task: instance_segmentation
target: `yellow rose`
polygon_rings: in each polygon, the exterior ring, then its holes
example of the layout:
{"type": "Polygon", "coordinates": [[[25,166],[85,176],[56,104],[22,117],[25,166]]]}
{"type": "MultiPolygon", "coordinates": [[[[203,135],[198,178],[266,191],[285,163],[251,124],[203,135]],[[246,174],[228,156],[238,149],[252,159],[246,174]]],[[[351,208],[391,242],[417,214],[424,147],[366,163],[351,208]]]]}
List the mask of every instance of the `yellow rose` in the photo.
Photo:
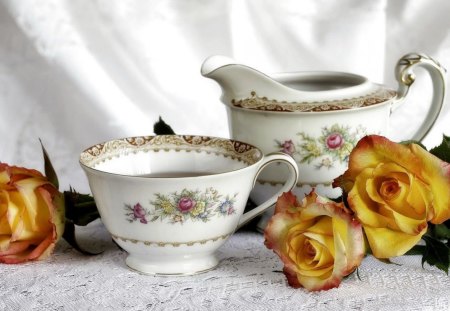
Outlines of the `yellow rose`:
{"type": "Polygon", "coordinates": [[[204,211],[206,207],[206,203],[202,201],[197,201],[194,208],[191,212],[193,216],[197,216],[204,212],[204,211]]]}
{"type": "Polygon", "coordinates": [[[175,206],[168,200],[161,200],[160,206],[163,208],[165,214],[169,214],[169,215],[175,212],[175,206]]]}
{"type": "Polygon", "coordinates": [[[63,197],[53,185],[38,171],[6,165],[0,162],[0,263],[19,263],[32,260],[38,260],[47,258],[53,250],[64,229],[64,215],[63,197]]]}
{"type": "Polygon", "coordinates": [[[290,285],[294,287],[303,287],[312,291],[323,290],[338,287],[343,277],[353,272],[361,262],[364,255],[364,240],[361,226],[352,216],[342,203],[337,203],[318,196],[314,191],[304,198],[300,206],[295,196],[291,192],[282,194],[277,202],[274,215],[269,222],[265,230],[265,245],[279,256],[284,264],[284,272],[290,285]]]}
{"type": "Polygon", "coordinates": [[[416,144],[403,145],[392,142],[384,137],[373,135],[362,138],[350,154],[348,170],[334,181],[333,186],[341,186],[347,197],[349,207],[354,211],[357,218],[362,224],[374,257],[387,258],[402,255],[412,248],[421,238],[427,229],[427,222],[440,223],[450,218],[450,174],[448,165],[416,144]]]}

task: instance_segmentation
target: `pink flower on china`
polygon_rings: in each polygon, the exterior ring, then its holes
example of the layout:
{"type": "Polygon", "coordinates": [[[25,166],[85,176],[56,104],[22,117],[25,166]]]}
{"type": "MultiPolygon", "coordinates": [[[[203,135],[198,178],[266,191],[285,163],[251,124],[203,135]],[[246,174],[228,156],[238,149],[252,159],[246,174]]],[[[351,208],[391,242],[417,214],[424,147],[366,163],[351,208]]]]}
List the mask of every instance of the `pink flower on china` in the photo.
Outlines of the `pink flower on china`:
{"type": "Polygon", "coordinates": [[[292,140],[286,140],[281,144],[282,152],[286,153],[287,154],[291,155],[295,152],[295,148],[294,144],[292,140]]]}
{"type": "Polygon", "coordinates": [[[341,147],[343,145],[344,141],[344,140],[341,134],[339,133],[331,133],[326,139],[326,144],[329,149],[337,149],[341,147]]]}
{"type": "Polygon", "coordinates": [[[192,198],[188,197],[182,197],[178,202],[178,209],[183,213],[187,213],[193,209],[195,207],[196,203],[192,198]]]}
{"type": "Polygon", "coordinates": [[[146,213],[142,206],[141,207],[140,203],[137,203],[133,208],[133,213],[135,218],[141,218],[145,217],[146,213]]]}
{"type": "Polygon", "coordinates": [[[140,220],[141,223],[146,224],[148,223],[146,217],[146,212],[142,206],[141,207],[140,203],[137,203],[133,208],[133,214],[135,218],[140,220]]]}

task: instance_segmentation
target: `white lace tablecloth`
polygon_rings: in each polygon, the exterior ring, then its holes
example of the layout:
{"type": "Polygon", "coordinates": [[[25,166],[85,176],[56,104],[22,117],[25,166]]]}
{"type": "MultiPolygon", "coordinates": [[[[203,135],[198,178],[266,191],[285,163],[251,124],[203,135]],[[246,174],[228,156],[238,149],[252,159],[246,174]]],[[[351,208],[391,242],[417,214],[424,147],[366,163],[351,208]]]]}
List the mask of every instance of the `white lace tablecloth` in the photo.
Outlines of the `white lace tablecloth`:
{"type": "Polygon", "coordinates": [[[422,268],[419,256],[402,257],[395,259],[396,264],[384,264],[371,257],[365,258],[359,270],[359,277],[354,274],[345,279],[339,288],[327,291],[310,293],[302,289],[294,289],[288,286],[281,270],[283,265],[273,252],[264,247],[262,234],[250,231],[236,232],[219,251],[220,263],[217,268],[209,272],[193,276],[175,277],[158,277],[140,274],[127,268],[124,261],[126,254],[115,245],[101,223],[97,221],[78,230],[80,242],[87,248],[105,250],[102,254],[95,256],[85,256],[70,248],[64,240],[60,242],[50,260],[19,265],[0,265],[0,310],[151,310],[397,310],[450,310],[450,277],[444,273],[428,266],[422,268]]]}

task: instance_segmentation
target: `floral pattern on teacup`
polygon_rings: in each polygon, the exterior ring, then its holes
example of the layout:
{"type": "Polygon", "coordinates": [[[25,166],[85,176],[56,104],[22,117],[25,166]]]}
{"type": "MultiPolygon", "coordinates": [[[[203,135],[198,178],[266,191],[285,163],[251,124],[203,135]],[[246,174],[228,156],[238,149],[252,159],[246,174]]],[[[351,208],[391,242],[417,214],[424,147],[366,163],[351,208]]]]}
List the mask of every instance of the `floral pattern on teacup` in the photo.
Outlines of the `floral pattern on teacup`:
{"type": "Polygon", "coordinates": [[[344,163],[348,163],[348,157],[351,151],[359,140],[367,134],[367,130],[361,125],[355,128],[348,126],[336,124],[331,126],[322,128],[322,134],[318,137],[313,137],[304,132],[297,133],[299,140],[288,139],[283,141],[275,140],[277,148],[281,151],[290,155],[300,163],[314,164],[317,169],[328,168],[332,168],[335,162],[344,163]]]}
{"type": "Polygon", "coordinates": [[[132,206],[128,204],[124,204],[127,211],[126,216],[127,214],[129,222],[138,221],[142,223],[147,225],[148,221],[146,217],[148,215],[148,211],[142,207],[143,206],[139,203],[136,204],[132,206]]]}
{"type": "Polygon", "coordinates": [[[237,213],[234,206],[237,193],[233,196],[228,195],[224,196],[220,194],[214,188],[210,187],[204,191],[183,189],[181,192],[174,192],[170,194],[164,194],[156,193],[154,201],[150,201],[151,208],[143,208],[139,202],[134,205],[125,204],[125,209],[128,222],[138,221],[143,224],[154,221],[167,219],[171,223],[182,223],[188,220],[208,222],[214,216],[227,216],[237,213]]]}

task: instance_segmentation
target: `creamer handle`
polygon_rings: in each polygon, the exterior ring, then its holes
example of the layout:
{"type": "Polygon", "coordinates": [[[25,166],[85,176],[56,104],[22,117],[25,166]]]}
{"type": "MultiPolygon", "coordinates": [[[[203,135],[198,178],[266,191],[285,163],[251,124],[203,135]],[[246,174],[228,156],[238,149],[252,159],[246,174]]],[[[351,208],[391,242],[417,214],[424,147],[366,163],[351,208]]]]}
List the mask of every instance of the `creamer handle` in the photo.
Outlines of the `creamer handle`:
{"type": "Polygon", "coordinates": [[[290,156],[286,154],[279,152],[274,152],[276,153],[271,153],[265,156],[259,167],[254,179],[253,184],[254,185],[260,172],[268,165],[275,162],[281,162],[287,164],[289,171],[289,175],[287,180],[280,190],[275,194],[267,200],[258,206],[251,210],[243,214],[239,222],[238,227],[239,229],[241,227],[257,216],[261,214],[269,208],[274,204],[275,204],[278,198],[283,192],[287,192],[291,190],[296,186],[299,174],[298,167],[294,159],[290,156]]]}
{"type": "Polygon", "coordinates": [[[397,63],[395,70],[396,79],[398,80],[399,84],[398,93],[391,110],[392,111],[396,109],[407,95],[411,85],[415,82],[415,75],[413,71],[416,67],[422,67],[428,71],[432,79],[433,91],[432,101],[426,117],[422,124],[413,136],[411,140],[421,141],[428,133],[434,124],[442,108],[444,101],[446,84],[445,79],[446,70],[436,61],[427,55],[415,53],[410,53],[401,58],[397,63]]]}

